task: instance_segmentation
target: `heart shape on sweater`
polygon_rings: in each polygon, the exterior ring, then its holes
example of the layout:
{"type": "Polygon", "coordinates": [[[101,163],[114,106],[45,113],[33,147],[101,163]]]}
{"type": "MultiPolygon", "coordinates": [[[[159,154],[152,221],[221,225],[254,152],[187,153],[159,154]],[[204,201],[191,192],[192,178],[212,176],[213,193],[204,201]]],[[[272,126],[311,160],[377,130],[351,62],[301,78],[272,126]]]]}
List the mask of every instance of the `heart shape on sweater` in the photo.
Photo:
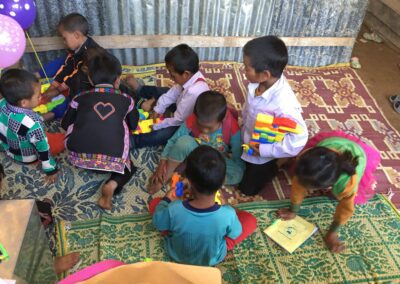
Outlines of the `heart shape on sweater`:
{"type": "Polygon", "coordinates": [[[105,120],[111,115],[115,112],[115,108],[112,104],[108,102],[109,103],[97,102],[99,103],[95,104],[93,108],[94,110],[100,118],[101,119],[104,121],[105,120]]]}

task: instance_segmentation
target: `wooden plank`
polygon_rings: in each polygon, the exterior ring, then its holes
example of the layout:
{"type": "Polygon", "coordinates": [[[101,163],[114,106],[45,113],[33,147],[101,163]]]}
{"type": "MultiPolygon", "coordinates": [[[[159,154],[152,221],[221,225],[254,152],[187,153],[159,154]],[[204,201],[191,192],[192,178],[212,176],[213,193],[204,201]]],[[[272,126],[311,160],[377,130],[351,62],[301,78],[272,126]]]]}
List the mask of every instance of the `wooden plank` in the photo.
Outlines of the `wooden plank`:
{"type": "Polygon", "coordinates": [[[364,22],[368,28],[379,34],[385,41],[385,43],[389,44],[397,48],[400,48],[400,36],[389,28],[370,12],[367,12],[365,18],[364,17],[364,22]]]}
{"type": "MultiPolygon", "coordinates": [[[[390,8],[394,11],[399,15],[400,15],[400,1],[398,0],[381,0],[381,2],[388,6],[390,8]]],[[[374,1],[379,1],[377,0],[371,0],[374,1]]]]}
{"type": "MultiPolygon", "coordinates": [[[[184,35],[109,35],[107,36],[93,36],[94,40],[100,44],[103,48],[110,49],[139,48],[148,48],[171,47],[181,43],[187,43],[193,47],[241,47],[254,37],[220,37],[206,36],[184,35]]],[[[350,37],[281,37],[288,46],[353,46],[355,39],[350,37]]],[[[64,49],[65,47],[60,37],[41,37],[37,38],[31,38],[37,52],[64,49]]],[[[34,52],[28,43],[26,50],[26,52],[34,52]]]]}
{"type": "Polygon", "coordinates": [[[375,16],[377,19],[383,23],[395,33],[397,33],[400,37],[400,0],[396,0],[398,1],[397,7],[399,11],[394,10],[395,7],[393,3],[392,4],[392,6],[389,6],[391,3],[390,1],[386,1],[372,0],[374,1],[370,1],[368,8],[368,12],[375,16]]]}

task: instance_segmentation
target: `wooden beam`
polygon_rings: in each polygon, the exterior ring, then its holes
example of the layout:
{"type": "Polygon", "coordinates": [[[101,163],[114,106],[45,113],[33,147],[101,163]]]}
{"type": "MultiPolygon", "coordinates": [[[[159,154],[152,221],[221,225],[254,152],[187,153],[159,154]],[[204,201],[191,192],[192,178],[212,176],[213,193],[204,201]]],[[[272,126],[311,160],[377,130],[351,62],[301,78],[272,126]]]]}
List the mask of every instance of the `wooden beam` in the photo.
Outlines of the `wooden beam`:
{"type": "Polygon", "coordinates": [[[385,44],[389,44],[391,46],[395,49],[400,47],[400,37],[399,33],[396,33],[371,13],[367,12],[365,16],[364,21],[365,25],[371,30],[375,31],[380,36],[384,39],[385,43],[385,44]]]}
{"type": "MultiPolygon", "coordinates": [[[[206,36],[184,35],[110,35],[106,36],[93,36],[94,40],[107,49],[143,48],[149,48],[172,47],[182,43],[186,43],[193,47],[242,47],[250,40],[255,37],[222,37],[206,36]]],[[[353,46],[355,38],[349,37],[282,37],[282,40],[289,46],[353,46]]],[[[37,52],[64,49],[65,47],[60,37],[41,37],[37,38],[31,38],[37,52]]],[[[31,46],[27,45],[26,52],[33,52],[31,46]]]]}

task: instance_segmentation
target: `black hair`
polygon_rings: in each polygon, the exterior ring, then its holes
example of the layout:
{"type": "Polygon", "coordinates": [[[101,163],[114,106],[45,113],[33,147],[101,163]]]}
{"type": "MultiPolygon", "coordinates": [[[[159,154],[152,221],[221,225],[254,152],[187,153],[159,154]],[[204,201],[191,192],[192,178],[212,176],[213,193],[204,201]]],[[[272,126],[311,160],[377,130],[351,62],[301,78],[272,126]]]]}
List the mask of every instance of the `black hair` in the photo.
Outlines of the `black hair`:
{"type": "Polygon", "coordinates": [[[57,27],[62,29],[68,32],[75,32],[79,31],[80,32],[85,36],[87,36],[89,32],[89,24],[86,18],[80,14],[78,13],[72,13],[63,17],[59,22],[57,27]]]}
{"type": "Polygon", "coordinates": [[[119,61],[116,57],[109,53],[105,53],[92,57],[88,62],[88,75],[94,85],[99,84],[114,84],[115,82],[122,73],[122,69],[121,65],[119,61]]]}
{"type": "Polygon", "coordinates": [[[85,73],[87,74],[88,73],[88,69],[89,63],[92,59],[98,56],[101,56],[107,53],[107,51],[103,48],[99,46],[95,46],[97,47],[91,47],[86,49],[86,52],[84,52],[82,60],[82,64],[80,66],[81,70],[85,73]]]}
{"type": "Polygon", "coordinates": [[[284,69],[288,62],[288,53],[287,48],[285,44],[282,40],[275,36],[265,36],[263,37],[256,38],[247,42],[243,49],[243,54],[250,59],[251,65],[255,70],[258,73],[265,71],[269,71],[273,77],[279,78],[282,74],[284,69]]]}
{"type": "Polygon", "coordinates": [[[222,122],[226,114],[227,110],[227,105],[225,97],[220,93],[216,91],[206,91],[199,95],[196,101],[193,112],[198,120],[204,122],[215,121],[222,122]]]}
{"type": "Polygon", "coordinates": [[[83,55],[82,61],[83,59],[83,64],[88,64],[89,61],[93,58],[97,56],[101,56],[107,53],[107,50],[102,47],[98,46],[94,47],[91,47],[87,48],[83,55]]]}
{"type": "Polygon", "coordinates": [[[205,145],[201,145],[191,152],[188,157],[186,161],[186,165],[185,174],[188,179],[197,192],[204,194],[209,195],[215,194],[218,189],[222,186],[225,178],[226,170],[226,163],[224,158],[220,152],[213,148],[209,146],[205,145]]]}
{"type": "Polygon", "coordinates": [[[186,70],[194,74],[199,71],[199,59],[197,53],[190,47],[186,44],[180,44],[171,49],[165,56],[165,64],[172,66],[176,73],[182,75],[186,70]]]}
{"type": "Polygon", "coordinates": [[[298,159],[296,166],[296,176],[298,177],[299,183],[307,188],[312,188],[317,189],[329,187],[336,183],[340,175],[344,172],[351,176],[355,174],[355,169],[358,164],[358,157],[353,157],[351,152],[347,151],[340,153],[336,152],[325,147],[315,147],[304,152],[298,159]]]}
{"type": "Polygon", "coordinates": [[[25,70],[21,69],[9,69],[4,72],[0,79],[0,92],[7,102],[11,105],[18,106],[20,101],[24,99],[31,99],[34,94],[33,84],[40,81],[31,73],[25,70]]]}

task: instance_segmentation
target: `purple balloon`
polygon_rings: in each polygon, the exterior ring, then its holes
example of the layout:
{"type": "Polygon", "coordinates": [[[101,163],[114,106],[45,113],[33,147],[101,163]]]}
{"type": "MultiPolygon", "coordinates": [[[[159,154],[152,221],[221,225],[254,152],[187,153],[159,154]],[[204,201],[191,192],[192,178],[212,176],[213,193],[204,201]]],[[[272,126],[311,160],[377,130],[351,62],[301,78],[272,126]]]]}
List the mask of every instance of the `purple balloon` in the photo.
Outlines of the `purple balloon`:
{"type": "Polygon", "coordinates": [[[25,36],[24,32],[19,24],[15,20],[8,16],[0,15],[0,68],[5,68],[10,66],[16,63],[22,56],[25,50],[26,42],[25,36]]]}
{"type": "Polygon", "coordinates": [[[36,5],[34,0],[0,0],[0,14],[2,14],[11,17],[19,23],[24,30],[27,30],[33,23],[36,17],[36,5]]]}

